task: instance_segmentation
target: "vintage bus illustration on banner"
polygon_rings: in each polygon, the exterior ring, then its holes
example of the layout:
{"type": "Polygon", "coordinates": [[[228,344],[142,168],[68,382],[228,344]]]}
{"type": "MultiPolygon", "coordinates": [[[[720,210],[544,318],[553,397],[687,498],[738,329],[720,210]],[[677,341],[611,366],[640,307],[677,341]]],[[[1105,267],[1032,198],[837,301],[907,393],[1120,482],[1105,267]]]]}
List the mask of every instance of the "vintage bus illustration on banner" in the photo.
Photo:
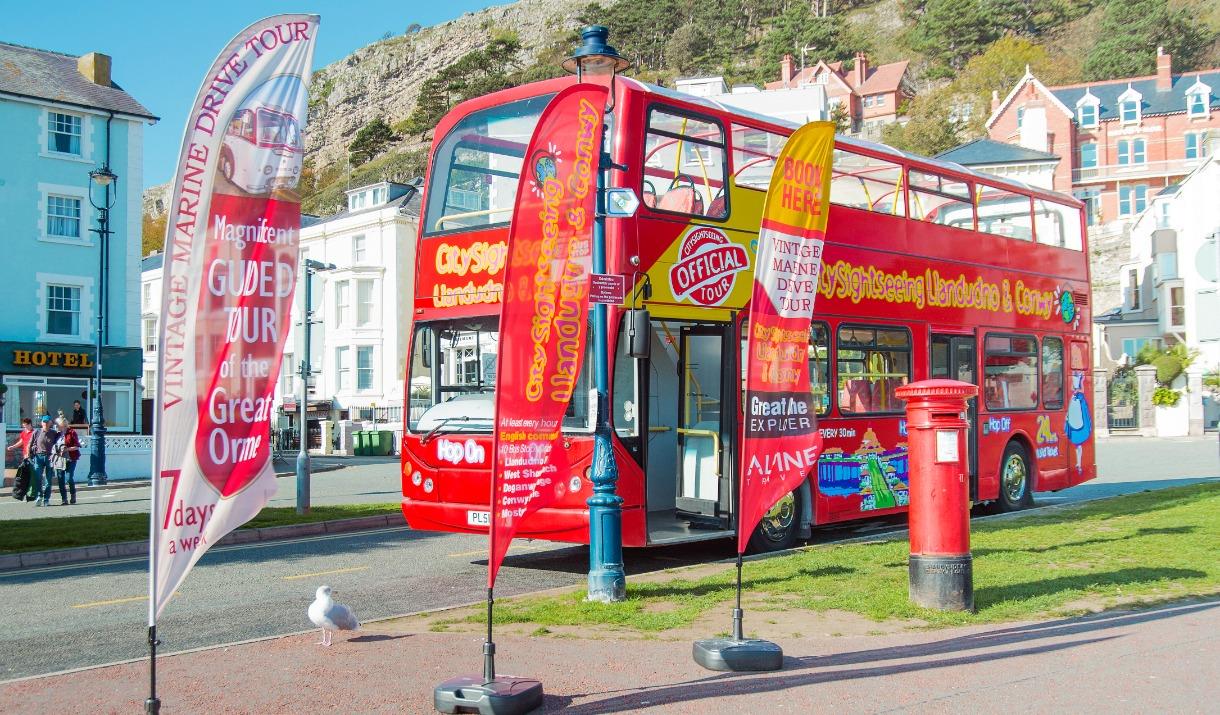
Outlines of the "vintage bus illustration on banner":
{"type": "Polygon", "coordinates": [[[237,188],[252,194],[265,194],[277,187],[295,187],[301,171],[303,160],[303,145],[297,116],[305,116],[305,94],[300,80],[290,77],[278,77],[267,82],[245,100],[227,127],[223,141],[219,166],[222,175],[237,188]]]}
{"type": "MultiPolygon", "coordinates": [[[[1011,511],[1030,505],[1033,491],[1067,488],[1096,476],[1087,397],[1092,394],[1088,256],[1081,203],[1065,196],[858,140],[836,136],[828,229],[808,357],[825,452],[807,480],[774,508],[751,537],[755,551],[787,547],[819,525],[903,511],[908,499],[907,433],[898,387],[925,378],[954,378],[981,386],[970,408],[969,462],[971,499],[1011,511]]],[[[761,210],[776,155],[795,126],[620,77],[614,104],[612,157],[625,168],[610,172],[610,186],[632,186],[643,202],[637,216],[607,221],[608,271],[628,276],[628,298],[610,311],[611,410],[626,546],[644,546],[733,535],[746,318],[761,210]],[[646,349],[630,350],[633,309],[649,310],[645,341],[646,349]]],[[[402,445],[403,512],[413,528],[485,533],[488,512],[494,370],[508,225],[527,143],[543,108],[571,77],[509,89],[456,106],[437,127],[430,157],[414,284],[412,344],[406,378],[410,411],[402,445]]],[[[521,536],[587,543],[593,420],[588,394],[592,376],[582,373],[563,422],[572,470],[560,480],[563,496],[522,523],[521,536]]]]}

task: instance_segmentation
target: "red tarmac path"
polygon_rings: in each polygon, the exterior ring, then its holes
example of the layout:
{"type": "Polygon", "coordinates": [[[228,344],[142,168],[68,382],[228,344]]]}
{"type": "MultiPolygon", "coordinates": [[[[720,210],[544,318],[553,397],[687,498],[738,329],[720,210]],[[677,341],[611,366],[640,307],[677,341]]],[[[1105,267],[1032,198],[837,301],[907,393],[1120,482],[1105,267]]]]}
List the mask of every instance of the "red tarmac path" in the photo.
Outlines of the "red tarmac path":
{"type": "MultiPolygon", "coordinates": [[[[781,642],[788,656],[783,672],[736,676],[703,671],[690,659],[690,644],[682,641],[504,637],[498,640],[499,671],[541,677],[548,694],[543,712],[598,713],[875,713],[879,712],[1166,713],[1220,712],[1220,599],[1061,620],[894,633],[880,636],[801,637],[781,642]]],[[[376,622],[359,635],[341,634],[329,650],[316,645],[317,632],[164,657],[160,662],[162,713],[431,713],[431,686],[450,676],[479,670],[481,638],[471,634],[399,634],[376,622]]],[[[0,685],[0,711],[8,713],[140,713],[147,684],[147,664],[140,661],[0,685]]]]}

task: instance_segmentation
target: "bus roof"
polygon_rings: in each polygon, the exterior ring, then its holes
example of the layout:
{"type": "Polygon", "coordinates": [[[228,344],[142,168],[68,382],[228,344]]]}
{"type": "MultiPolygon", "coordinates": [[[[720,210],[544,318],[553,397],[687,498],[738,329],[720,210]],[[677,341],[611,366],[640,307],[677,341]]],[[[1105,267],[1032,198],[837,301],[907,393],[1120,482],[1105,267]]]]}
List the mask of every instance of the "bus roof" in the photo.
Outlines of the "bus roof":
{"type": "MultiPolygon", "coordinates": [[[[1035,196],[1043,196],[1076,206],[1082,206],[1081,202],[1074,197],[1060,192],[1032,186],[1020,181],[979,172],[959,164],[906,152],[887,145],[847,136],[836,133],[836,143],[848,147],[862,148],[869,152],[910,163],[915,163],[929,167],[948,169],[956,173],[968,176],[998,188],[1013,188],[1035,196]]],[[[644,91],[689,104],[705,106],[719,111],[794,130],[799,128],[799,124],[702,97],[687,94],[631,78],[620,78],[644,91]]]]}

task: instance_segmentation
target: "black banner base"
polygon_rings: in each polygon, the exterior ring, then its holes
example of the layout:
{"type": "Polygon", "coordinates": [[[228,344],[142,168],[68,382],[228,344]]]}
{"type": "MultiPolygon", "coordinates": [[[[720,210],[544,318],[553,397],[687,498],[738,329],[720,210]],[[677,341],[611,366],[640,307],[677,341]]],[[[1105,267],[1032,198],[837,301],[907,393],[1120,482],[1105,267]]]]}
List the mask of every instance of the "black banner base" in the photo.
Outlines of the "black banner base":
{"type": "Polygon", "coordinates": [[[974,611],[972,568],[972,558],[970,554],[955,556],[933,556],[912,554],[909,558],[909,595],[912,602],[920,606],[940,610],[974,611]]]}
{"type": "Polygon", "coordinates": [[[739,672],[775,671],[782,668],[783,660],[783,651],[779,645],[765,640],[755,639],[738,640],[726,638],[698,640],[693,645],[693,658],[697,664],[709,670],[739,672]]]}
{"type": "Polygon", "coordinates": [[[443,713],[467,713],[476,712],[482,715],[523,715],[541,706],[543,702],[543,687],[540,681],[528,678],[499,675],[492,681],[486,682],[482,676],[471,675],[453,678],[434,687],[434,705],[437,711],[443,713]]]}

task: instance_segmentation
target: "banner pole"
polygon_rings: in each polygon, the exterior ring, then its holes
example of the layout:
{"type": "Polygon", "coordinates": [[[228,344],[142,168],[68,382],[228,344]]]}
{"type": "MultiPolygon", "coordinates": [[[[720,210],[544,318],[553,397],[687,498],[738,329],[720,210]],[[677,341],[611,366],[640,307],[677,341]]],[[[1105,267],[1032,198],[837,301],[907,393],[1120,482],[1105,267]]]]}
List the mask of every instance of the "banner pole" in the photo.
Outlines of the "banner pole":
{"type": "Polygon", "coordinates": [[[484,658],[483,671],[484,684],[492,683],[495,679],[496,675],[494,659],[495,651],[495,646],[493,638],[493,606],[494,602],[493,587],[488,587],[487,592],[487,631],[486,640],[483,649],[484,658]]]}
{"type": "Polygon", "coordinates": [[[742,597],[742,580],[743,558],[741,552],[738,552],[736,563],[736,606],[733,612],[733,641],[744,641],[743,628],[743,612],[741,599],[742,597]]]}
{"type": "Polygon", "coordinates": [[[148,626],[148,638],[150,658],[150,695],[145,704],[145,712],[149,715],[158,715],[160,712],[161,700],[157,697],[156,682],[156,654],[158,642],[156,632],[156,624],[148,626]]]}

